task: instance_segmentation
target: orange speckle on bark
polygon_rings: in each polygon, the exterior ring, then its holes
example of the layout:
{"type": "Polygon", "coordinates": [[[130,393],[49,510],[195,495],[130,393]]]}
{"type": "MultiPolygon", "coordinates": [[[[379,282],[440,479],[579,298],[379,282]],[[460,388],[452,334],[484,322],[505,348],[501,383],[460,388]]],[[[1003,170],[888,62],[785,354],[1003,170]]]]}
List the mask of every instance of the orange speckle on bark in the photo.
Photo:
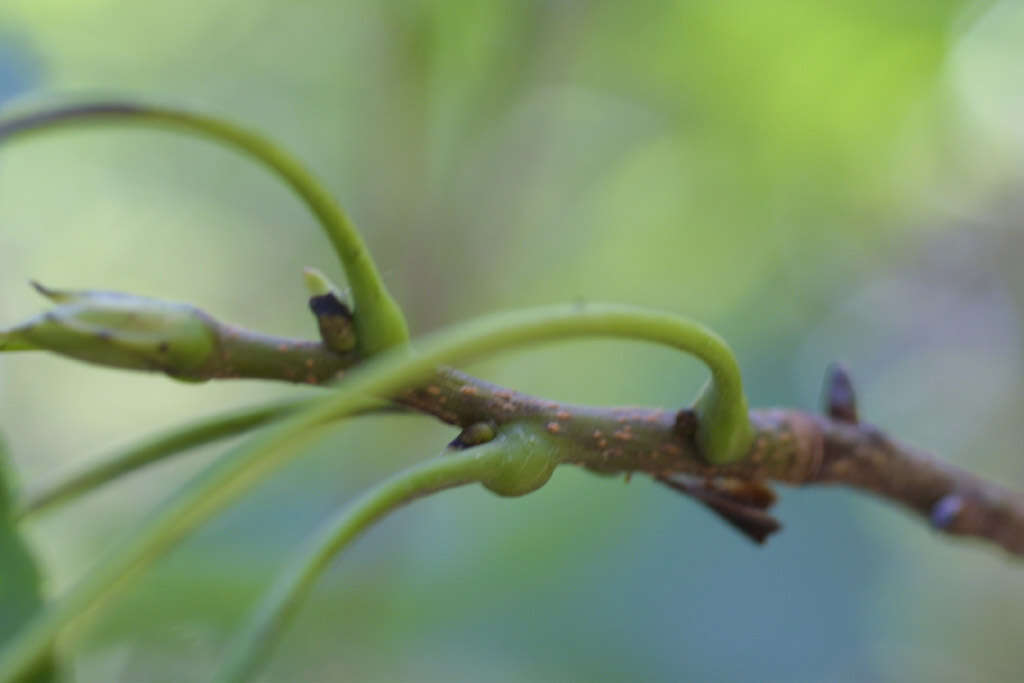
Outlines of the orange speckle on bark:
{"type": "Polygon", "coordinates": [[[552,421],[547,423],[546,426],[547,431],[554,434],[560,433],[562,428],[557,422],[552,421]]]}
{"type": "Polygon", "coordinates": [[[669,455],[674,456],[680,456],[682,453],[682,449],[675,444],[671,443],[664,443],[659,446],[661,451],[669,455]]]}

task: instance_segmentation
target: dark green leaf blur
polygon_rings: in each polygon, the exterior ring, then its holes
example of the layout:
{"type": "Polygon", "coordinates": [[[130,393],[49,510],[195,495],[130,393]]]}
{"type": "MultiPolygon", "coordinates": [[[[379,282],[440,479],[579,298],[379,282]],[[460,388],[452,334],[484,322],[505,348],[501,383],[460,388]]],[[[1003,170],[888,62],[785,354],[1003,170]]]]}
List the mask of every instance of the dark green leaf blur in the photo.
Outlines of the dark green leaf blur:
{"type": "MultiPolygon", "coordinates": [[[[10,464],[6,444],[0,434],[0,646],[10,641],[24,624],[30,621],[43,605],[43,581],[39,566],[25,540],[23,533],[14,520],[14,502],[18,494],[10,464]]],[[[48,659],[41,667],[26,678],[26,683],[43,683],[54,680],[55,671],[53,661],[48,659]]]]}

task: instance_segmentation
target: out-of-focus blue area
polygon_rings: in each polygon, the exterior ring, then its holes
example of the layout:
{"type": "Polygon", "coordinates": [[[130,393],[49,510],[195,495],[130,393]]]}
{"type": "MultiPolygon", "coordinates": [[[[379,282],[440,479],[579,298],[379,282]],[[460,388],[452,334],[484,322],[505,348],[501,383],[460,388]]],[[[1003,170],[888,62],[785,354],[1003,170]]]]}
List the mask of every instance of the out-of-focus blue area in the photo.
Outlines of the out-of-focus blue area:
{"type": "Polygon", "coordinates": [[[38,80],[40,69],[35,57],[17,37],[4,30],[0,23],[0,105],[29,89],[38,80]]]}
{"type": "MultiPolygon", "coordinates": [[[[418,334],[491,310],[561,301],[623,301],[698,317],[727,337],[739,356],[752,404],[816,408],[823,368],[839,358],[852,370],[866,419],[961,466],[1024,487],[1023,269],[1024,9],[1019,2],[606,2],[508,0],[424,2],[214,0],[140,4],[115,0],[8,0],[0,10],[0,100],[31,88],[86,97],[126,94],[218,113],[269,133],[308,162],[354,216],[418,334]]],[[[753,547],[695,505],[639,477],[629,484],[566,470],[535,495],[507,501],[472,488],[418,502],[371,531],[326,575],[269,664],[265,681],[1017,681],[1024,666],[1024,571],[992,547],[940,537],[899,509],[842,489],[784,490],[778,512],[787,528],[763,548],[753,547]]],[[[59,286],[118,289],[195,303],[226,319],[276,333],[311,336],[300,271],[311,264],[342,278],[310,216],[260,169],[207,143],[160,131],[91,129],[7,145],[0,150],[0,325],[39,311],[27,278],[59,286]]],[[[111,605],[73,651],[79,681],[200,680],[284,559],[328,512],[392,471],[438,452],[453,433],[422,418],[372,418],[339,428],[269,483],[190,540],[111,605]]],[[[206,412],[298,391],[256,381],[186,386],[162,378],[101,370],[42,355],[0,357],[0,424],[29,485],[83,463],[117,443],[206,412]]],[[[577,402],[680,406],[705,379],[697,363],[645,345],[583,341],[504,356],[469,369],[525,391],[577,402]]],[[[58,592],[174,488],[221,451],[214,447],[127,480],[32,525],[32,535],[58,592]]]]}

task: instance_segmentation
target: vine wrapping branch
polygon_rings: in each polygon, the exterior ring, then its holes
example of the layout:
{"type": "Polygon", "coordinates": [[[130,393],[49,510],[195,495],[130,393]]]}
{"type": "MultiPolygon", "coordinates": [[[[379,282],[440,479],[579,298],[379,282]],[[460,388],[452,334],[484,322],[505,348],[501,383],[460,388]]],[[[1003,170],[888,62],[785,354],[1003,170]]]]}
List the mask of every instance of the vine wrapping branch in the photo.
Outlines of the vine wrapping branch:
{"type": "MultiPolygon", "coordinates": [[[[183,448],[281,418],[249,443],[237,448],[180,490],[142,528],[96,565],[73,589],[28,623],[0,654],[0,678],[15,678],[46,657],[59,631],[89,611],[137,571],[147,566],[186,534],[293,457],[295,447],[330,422],[377,408],[382,398],[464,428],[455,444],[504,443],[513,432],[531,434],[529,449],[483,448],[470,477],[500,495],[522,495],[544,484],[557,464],[570,463],[604,474],[641,472],[697,498],[758,541],[778,527],[764,511],[775,500],[765,480],[790,484],[843,483],[906,505],[945,532],[990,539],[1012,553],[1024,555],[1024,497],[896,442],[859,421],[852,385],[844,373],[830,372],[826,417],[793,410],[748,411],[736,360],[723,340],[694,321],[630,308],[606,306],[557,307],[492,316],[428,338],[415,355],[407,348],[408,332],[403,314],[387,291],[363,241],[328,193],[292,158],[260,136],[213,117],[129,103],[106,103],[58,108],[0,122],[0,140],[70,124],[127,121],[175,128],[208,137],[249,154],[283,179],[317,216],[342,262],[352,288],[355,314],[339,302],[327,280],[313,271],[306,275],[319,297],[314,306],[323,342],[276,338],[224,325],[194,307],[110,293],[39,290],[60,305],[52,312],[0,334],[0,350],[48,349],[85,361],[129,369],[159,370],[180,379],[199,380],[245,377],[323,383],[337,379],[343,369],[361,365],[334,393],[293,414],[274,409],[215,420],[193,434],[171,433],[54,488],[42,504],[59,502],[183,448]],[[571,406],[534,398],[443,368],[444,364],[515,346],[580,336],[605,336],[652,341],[690,352],[708,365],[712,377],[691,407],[672,411],[571,406]]],[[[378,514],[409,498],[408,484],[443,471],[462,482],[467,472],[457,460],[429,466],[382,489],[389,495],[371,499],[318,540],[304,564],[287,575],[246,643],[260,642],[333,551],[378,514]]]]}
{"type": "MultiPolygon", "coordinates": [[[[364,409],[372,396],[392,396],[431,377],[440,366],[458,359],[467,360],[498,350],[556,339],[598,335],[626,338],[638,337],[687,350],[709,343],[700,325],[671,316],[623,307],[604,306],[593,310],[558,307],[491,316],[432,335],[423,341],[416,356],[403,347],[389,351],[367,361],[348,378],[344,386],[297,415],[284,418],[254,442],[235,451],[206,470],[163,505],[135,535],[127,537],[68,592],[26,625],[0,654],[0,678],[14,678],[29,669],[44,656],[60,630],[87,613],[136,572],[148,566],[184,536],[293,457],[295,444],[310,438],[319,428],[364,409]]],[[[519,463],[510,475],[507,467],[486,482],[489,489],[506,496],[531,490],[548,478],[554,466],[544,457],[539,468],[535,462],[519,463]]],[[[721,402],[712,404],[724,420],[734,419],[736,406],[724,402],[738,398],[726,388],[715,396],[721,402]]],[[[571,453],[558,449],[559,460],[565,460],[571,453]]],[[[722,352],[731,358],[726,347],[722,352]]]]}
{"type": "MultiPolygon", "coordinates": [[[[399,404],[462,428],[484,423],[497,425],[526,420],[543,427],[560,440],[568,461],[602,473],[646,473],[659,479],[684,475],[707,480],[717,478],[754,482],[768,480],[794,485],[838,483],[865,490],[911,508],[939,530],[952,534],[988,538],[1012,553],[1024,555],[1024,496],[895,442],[868,424],[858,424],[849,379],[830,370],[825,417],[794,410],[752,411],[748,418],[754,429],[749,447],[735,463],[709,464],[695,438],[696,416],[688,409],[677,411],[599,408],[566,405],[529,396],[476,379],[458,371],[443,368],[413,388],[401,389],[391,398],[399,404]]],[[[280,340],[242,331],[248,345],[259,348],[258,357],[291,359],[255,369],[250,376],[296,382],[296,377],[285,368],[313,365],[327,369],[317,381],[333,380],[332,372],[361,360],[355,355],[336,367],[315,360],[332,352],[318,343],[299,340],[280,340]]],[[[71,483],[63,490],[80,493],[121,473],[117,464],[104,464],[105,476],[83,475],[88,486],[71,483]]],[[[548,316],[571,318],[580,308],[549,309],[548,316]]]]}

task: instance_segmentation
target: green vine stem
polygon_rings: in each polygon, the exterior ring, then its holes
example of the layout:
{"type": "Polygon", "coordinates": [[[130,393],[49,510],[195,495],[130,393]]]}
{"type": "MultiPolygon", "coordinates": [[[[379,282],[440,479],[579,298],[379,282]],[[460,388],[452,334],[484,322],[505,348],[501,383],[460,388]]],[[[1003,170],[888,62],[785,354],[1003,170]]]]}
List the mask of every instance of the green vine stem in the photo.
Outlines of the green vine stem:
{"type": "MultiPolygon", "coordinates": [[[[740,371],[733,353],[725,341],[700,323],[676,315],[611,304],[588,304],[584,305],[542,307],[487,316],[454,328],[450,333],[454,339],[465,339],[466,349],[456,357],[462,359],[502,349],[547,341],[588,336],[620,338],[652,342],[665,345],[693,355],[705,363],[711,372],[711,378],[699,393],[693,406],[697,419],[695,439],[703,458],[714,465],[733,462],[745,457],[752,443],[754,431],[750,421],[740,371]]],[[[443,364],[443,360],[433,363],[425,356],[420,359],[431,367],[443,364]]],[[[439,333],[433,339],[440,340],[445,336],[439,333]]]]}
{"type": "Polygon", "coordinates": [[[345,213],[312,175],[295,159],[263,136],[214,117],[169,108],[126,102],[105,102],[54,107],[0,121],[0,141],[74,125],[108,123],[134,123],[180,130],[211,139],[240,151],[263,164],[291,187],[319,220],[343,266],[351,289],[356,311],[355,324],[361,355],[369,356],[388,348],[406,343],[409,337],[407,324],[400,308],[386,288],[366,245],[345,213]]]}
{"type": "Polygon", "coordinates": [[[302,410],[312,404],[313,398],[277,400],[258,406],[241,408],[174,428],[152,436],[113,455],[101,458],[94,464],[76,473],[67,475],[28,493],[16,508],[14,514],[16,519],[25,520],[52,509],[130,473],[180,452],[245,432],[302,410]]]}
{"type": "MultiPolygon", "coordinates": [[[[149,437],[115,454],[97,459],[96,463],[29,492],[12,513],[17,520],[31,519],[140,469],[196,447],[244,433],[301,411],[315,403],[315,398],[281,400],[234,410],[212,417],[189,423],[149,437]]],[[[406,413],[406,409],[383,402],[368,401],[365,409],[357,414],[406,413]]]]}
{"type": "Polygon", "coordinates": [[[416,499],[442,490],[473,483],[490,481],[502,476],[517,479],[523,493],[541,486],[548,476],[522,477],[523,465],[536,460],[534,471],[549,474],[557,462],[556,451],[542,432],[512,429],[494,440],[466,451],[443,455],[395,475],[366,493],[323,522],[282,571],[245,626],[232,640],[227,649],[220,669],[212,680],[223,683],[249,681],[261,663],[266,660],[276,640],[320,575],[334,558],[372,524],[396,509],[416,499]]]}
{"type": "Polygon", "coordinates": [[[403,347],[382,355],[356,370],[340,388],[303,412],[284,419],[218,461],[179,490],[141,526],[102,558],[66,595],[56,600],[18,634],[0,654],[0,680],[16,679],[44,656],[60,630],[90,611],[135,573],[149,565],[186,535],[296,455],[298,445],[313,437],[321,426],[353,414],[365,405],[368,396],[389,396],[432,375],[439,366],[459,360],[469,360],[497,350],[569,337],[598,336],[643,339],[672,346],[698,355],[712,367],[711,399],[697,400],[703,406],[697,435],[722,460],[744,455],[731,449],[749,445],[751,430],[738,370],[730,350],[717,336],[694,322],[669,315],[616,306],[576,306],[544,308],[494,315],[431,335],[420,346],[416,356],[403,347]]]}

